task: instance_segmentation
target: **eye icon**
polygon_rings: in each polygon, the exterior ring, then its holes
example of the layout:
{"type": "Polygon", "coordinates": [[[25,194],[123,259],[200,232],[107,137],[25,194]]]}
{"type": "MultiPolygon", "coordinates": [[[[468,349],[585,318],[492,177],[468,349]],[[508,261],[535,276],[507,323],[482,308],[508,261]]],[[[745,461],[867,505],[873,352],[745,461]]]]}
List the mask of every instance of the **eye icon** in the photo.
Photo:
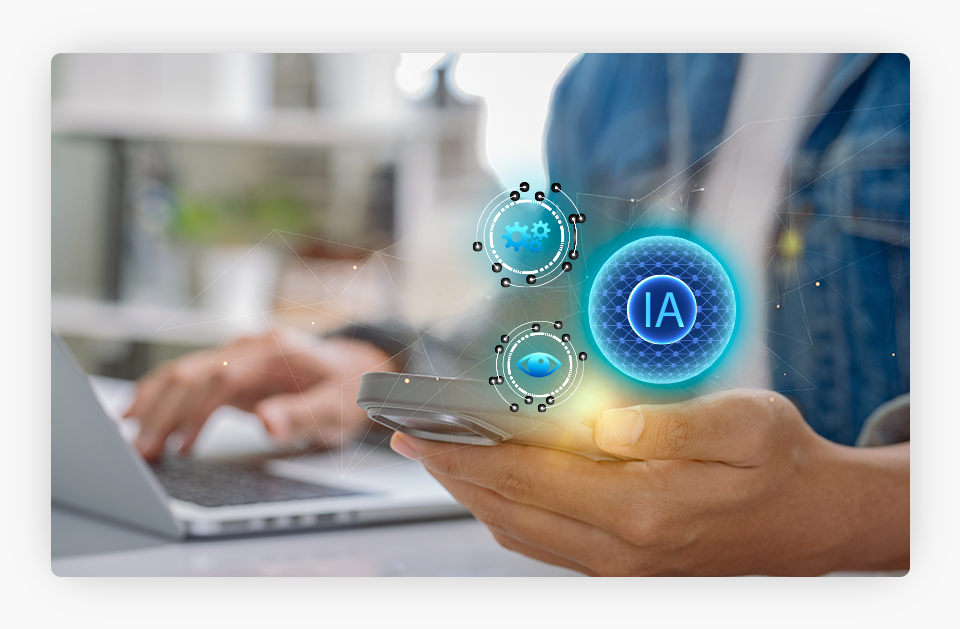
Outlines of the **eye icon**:
{"type": "Polygon", "coordinates": [[[541,352],[536,352],[528,355],[520,359],[516,362],[516,366],[522,371],[528,375],[539,378],[545,377],[555,372],[561,364],[560,361],[551,355],[541,352]]]}

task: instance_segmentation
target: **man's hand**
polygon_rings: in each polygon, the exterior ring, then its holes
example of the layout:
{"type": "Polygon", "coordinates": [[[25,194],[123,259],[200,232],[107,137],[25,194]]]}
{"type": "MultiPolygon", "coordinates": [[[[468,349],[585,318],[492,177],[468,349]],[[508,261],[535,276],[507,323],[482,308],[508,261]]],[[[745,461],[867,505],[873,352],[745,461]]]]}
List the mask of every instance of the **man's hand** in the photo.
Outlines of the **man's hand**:
{"type": "Polygon", "coordinates": [[[624,575],[822,574],[829,571],[902,569],[909,568],[909,444],[868,449],[842,447],[815,435],[789,400],[773,392],[737,390],[670,405],[648,405],[608,411],[597,420],[594,430],[595,443],[612,454],[641,460],[621,462],[595,462],[579,456],[538,447],[504,444],[492,447],[446,444],[394,434],[391,445],[398,453],[419,460],[463,504],[487,525],[501,545],[540,560],[591,574],[624,575]]]}
{"type": "Polygon", "coordinates": [[[189,450],[209,415],[221,405],[231,405],[258,415],[274,439],[287,442],[306,438],[320,445],[331,446],[342,443],[358,432],[365,423],[366,415],[355,402],[361,374],[373,370],[394,371],[389,355],[366,343],[354,343],[341,339],[323,340],[294,330],[278,329],[259,336],[242,338],[223,352],[200,351],[163,364],[142,378],[138,384],[135,400],[124,416],[140,418],[141,431],[135,444],[146,459],[155,460],[161,456],[168,436],[177,431],[183,439],[181,451],[189,450]]]}

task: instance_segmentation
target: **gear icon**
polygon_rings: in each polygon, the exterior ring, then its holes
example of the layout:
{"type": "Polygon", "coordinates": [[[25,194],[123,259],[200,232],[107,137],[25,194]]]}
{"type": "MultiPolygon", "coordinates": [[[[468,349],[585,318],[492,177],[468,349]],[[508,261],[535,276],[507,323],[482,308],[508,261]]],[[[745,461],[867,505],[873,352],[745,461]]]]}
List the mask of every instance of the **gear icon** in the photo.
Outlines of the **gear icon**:
{"type": "Polygon", "coordinates": [[[517,220],[513,226],[506,225],[504,226],[507,233],[502,235],[502,238],[506,240],[506,247],[513,247],[518,253],[521,246],[523,246],[529,237],[527,233],[529,226],[525,225],[522,228],[517,220]]]}
{"type": "Polygon", "coordinates": [[[532,238],[528,239],[524,245],[527,249],[534,253],[538,253],[542,250],[541,241],[537,239],[535,233],[532,238]]]}
{"type": "Polygon", "coordinates": [[[542,240],[547,237],[551,230],[545,222],[541,221],[540,222],[534,223],[532,227],[533,229],[531,236],[538,241],[542,240]]]}

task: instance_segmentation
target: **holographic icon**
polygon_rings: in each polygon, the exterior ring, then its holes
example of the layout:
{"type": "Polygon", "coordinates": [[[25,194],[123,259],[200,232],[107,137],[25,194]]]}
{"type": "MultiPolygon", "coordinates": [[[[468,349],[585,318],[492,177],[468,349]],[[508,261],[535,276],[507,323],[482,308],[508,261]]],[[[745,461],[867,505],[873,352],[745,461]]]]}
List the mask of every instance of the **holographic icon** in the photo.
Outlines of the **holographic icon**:
{"type": "Polygon", "coordinates": [[[649,277],[638,283],[631,293],[627,305],[627,316],[632,329],[644,340],[652,344],[665,345],[681,340],[693,329],[697,313],[697,304],[695,295],[688,285],[678,278],[670,275],[657,275],[649,277]]]}
{"type": "MultiPolygon", "coordinates": [[[[531,227],[530,225],[520,225],[519,221],[515,221],[513,225],[504,225],[505,233],[500,236],[506,241],[505,247],[512,248],[519,253],[521,246],[533,253],[540,253],[544,247],[544,241],[548,236],[551,231],[547,223],[540,221],[532,225],[532,230],[528,237],[528,231],[531,227]]],[[[479,251],[476,245],[481,243],[475,243],[474,250],[479,251]]]]}
{"type": "Polygon", "coordinates": [[[642,382],[653,384],[672,384],[686,381],[703,373],[719,359],[732,339],[737,317],[737,306],[732,283],[721,263],[706,249],[685,238],[673,236],[649,236],[629,243],[613,254],[601,267],[590,291],[588,311],[591,332],[604,357],[622,372],[642,382]]]}
{"type": "Polygon", "coordinates": [[[518,368],[528,375],[538,378],[542,378],[550,375],[556,371],[562,364],[560,361],[551,355],[543,352],[534,352],[522,358],[515,363],[518,368]]]}
{"type": "Polygon", "coordinates": [[[533,224],[532,238],[538,241],[540,241],[547,237],[551,231],[548,225],[544,221],[540,221],[533,224]]]}
{"type": "Polygon", "coordinates": [[[516,189],[503,191],[487,204],[477,224],[476,238],[473,243],[473,251],[486,253],[494,273],[501,274],[500,285],[505,288],[535,287],[547,284],[575,268],[571,261],[578,258],[579,226],[585,218],[568,195],[562,191],[559,182],[550,185],[551,199],[542,191],[532,192],[528,183],[524,182],[516,189]],[[530,194],[534,197],[522,198],[521,192],[530,194]],[[568,223],[567,216],[573,217],[568,223]]]}
{"type": "Polygon", "coordinates": [[[525,225],[521,227],[518,221],[512,226],[508,225],[504,226],[506,233],[501,236],[506,242],[506,248],[514,247],[515,251],[519,252],[520,248],[525,245],[528,239],[527,233],[529,226],[525,225]]]}
{"type": "Polygon", "coordinates": [[[564,402],[576,391],[583,379],[585,372],[584,363],[586,352],[577,352],[568,333],[559,334],[564,322],[557,320],[530,321],[517,326],[499,337],[499,343],[493,346],[496,372],[488,380],[513,413],[523,413],[520,401],[541,413],[564,402]]]}

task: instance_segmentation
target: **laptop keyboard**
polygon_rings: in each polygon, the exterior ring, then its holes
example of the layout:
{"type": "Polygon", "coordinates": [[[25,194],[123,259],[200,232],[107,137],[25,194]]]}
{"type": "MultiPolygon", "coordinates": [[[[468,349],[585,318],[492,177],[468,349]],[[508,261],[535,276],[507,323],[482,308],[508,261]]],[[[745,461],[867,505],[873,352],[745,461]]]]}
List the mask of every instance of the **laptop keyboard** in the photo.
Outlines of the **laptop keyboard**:
{"type": "Polygon", "coordinates": [[[170,497],[208,507],[250,504],[354,495],[359,492],[285,478],[267,473],[256,465],[218,463],[182,457],[168,457],[151,466],[160,483],[170,497]]]}

